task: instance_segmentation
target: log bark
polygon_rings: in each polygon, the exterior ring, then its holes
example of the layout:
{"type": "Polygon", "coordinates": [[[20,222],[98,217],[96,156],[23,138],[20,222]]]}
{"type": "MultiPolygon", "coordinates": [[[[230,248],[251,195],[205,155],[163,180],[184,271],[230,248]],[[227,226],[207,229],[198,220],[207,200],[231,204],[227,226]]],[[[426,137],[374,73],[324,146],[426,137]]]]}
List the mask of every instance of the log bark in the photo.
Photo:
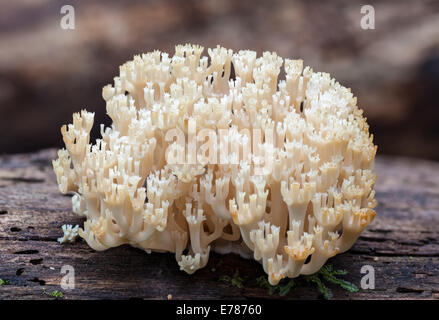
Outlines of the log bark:
{"type": "MultiPolygon", "coordinates": [[[[9,285],[0,286],[0,299],[46,299],[43,288],[48,292],[55,290],[63,291],[64,299],[125,299],[132,298],[155,299],[166,299],[168,294],[172,294],[173,299],[241,299],[262,298],[279,299],[278,295],[268,295],[267,290],[258,286],[255,279],[264,274],[259,263],[231,254],[223,256],[212,253],[207,267],[190,276],[179,270],[172,254],[155,253],[149,254],[129,246],[123,246],[102,252],[93,251],[82,239],[74,244],[60,245],[56,239],[62,235],[61,225],[66,224],[82,224],[84,220],[71,212],[71,197],[59,194],[50,161],[56,157],[56,150],[50,149],[31,154],[0,156],[0,278],[10,281],[9,285]],[[68,291],[60,290],[61,268],[64,264],[75,268],[76,288],[68,291]],[[232,276],[237,269],[245,278],[245,287],[240,289],[217,280],[224,275],[232,276]]],[[[360,271],[363,265],[371,265],[375,271],[375,289],[350,293],[336,286],[329,285],[336,299],[439,299],[439,163],[413,159],[378,156],[375,166],[379,177],[376,187],[378,204],[376,220],[365,231],[351,250],[330,260],[334,268],[345,269],[350,273],[344,278],[359,286],[363,275],[360,271]]],[[[297,285],[284,299],[317,299],[322,297],[313,285],[298,281],[297,285]]]]}

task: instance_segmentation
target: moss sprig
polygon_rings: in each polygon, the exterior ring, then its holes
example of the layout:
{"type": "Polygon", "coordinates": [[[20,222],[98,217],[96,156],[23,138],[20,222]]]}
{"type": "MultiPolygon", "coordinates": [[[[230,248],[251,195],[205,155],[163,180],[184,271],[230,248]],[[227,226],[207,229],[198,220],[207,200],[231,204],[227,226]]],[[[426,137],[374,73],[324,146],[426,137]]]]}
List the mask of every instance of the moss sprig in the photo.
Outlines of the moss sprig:
{"type": "MultiPolygon", "coordinates": [[[[338,276],[343,276],[349,273],[345,270],[334,270],[331,265],[324,265],[316,274],[297,277],[297,282],[303,281],[316,285],[317,289],[322,295],[324,299],[328,300],[332,299],[333,295],[332,291],[327,286],[324,282],[335,284],[350,292],[358,292],[359,288],[348,281],[338,278],[338,276]]],[[[284,278],[277,285],[273,286],[269,283],[266,276],[261,276],[256,279],[256,281],[259,286],[267,289],[269,295],[272,295],[278,291],[279,296],[286,296],[294,286],[296,282],[292,279],[284,278]]]]}
{"type": "Polygon", "coordinates": [[[348,272],[345,270],[333,270],[332,266],[330,265],[326,265],[322,267],[318,273],[319,274],[328,282],[331,283],[338,285],[344,289],[350,292],[358,292],[359,288],[355,285],[345,280],[337,278],[336,276],[342,275],[346,275],[348,272]]]}
{"type": "Polygon", "coordinates": [[[287,295],[291,289],[292,288],[294,287],[295,283],[293,279],[282,279],[279,284],[274,286],[269,283],[266,276],[261,276],[256,279],[256,281],[260,287],[263,287],[267,289],[269,295],[272,295],[277,291],[280,297],[287,295]]]}
{"type": "Polygon", "coordinates": [[[304,276],[305,281],[310,282],[311,282],[317,285],[317,287],[318,291],[322,294],[325,300],[329,300],[332,299],[333,295],[331,290],[325,285],[319,277],[317,272],[317,274],[306,276],[304,276]]]}
{"type": "Polygon", "coordinates": [[[56,290],[50,291],[52,292],[47,292],[45,288],[43,288],[43,294],[59,299],[60,299],[64,298],[63,293],[60,291],[56,290]]]}
{"type": "Polygon", "coordinates": [[[232,277],[231,277],[227,275],[221,276],[219,279],[219,281],[229,283],[233,286],[234,286],[238,288],[242,288],[244,287],[244,283],[243,285],[244,280],[239,274],[239,270],[237,269],[232,277]]]}

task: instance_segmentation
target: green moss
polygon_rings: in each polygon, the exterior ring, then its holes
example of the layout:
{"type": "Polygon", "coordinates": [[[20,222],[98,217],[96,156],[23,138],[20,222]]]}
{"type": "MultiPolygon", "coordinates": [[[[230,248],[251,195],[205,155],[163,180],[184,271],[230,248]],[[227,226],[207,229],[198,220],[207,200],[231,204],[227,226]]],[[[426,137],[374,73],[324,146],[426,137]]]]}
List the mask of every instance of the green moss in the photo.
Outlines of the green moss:
{"type": "Polygon", "coordinates": [[[234,277],[231,277],[227,275],[221,276],[219,279],[219,281],[229,283],[233,286],[237,287],[238,288],[243,288],[244,286],[243,281],[244,283],[244,279],[243,278],[239,276],[239,270],[236,270],[233,276],[234,277]]]}
{"type": "Polygon", "coordinates": [[[62,298],[64,297],[62,292],[57,290],[53,290],[52,292],[47,292],[45,288],[43,288],[43,294],[56,298],[62,298]]]}
{"type": "Polygon", "coordinates": [[[277,290],[279,294],[279,296],[284,296],[288,294],[291,289],[292,288],[293,288],[295,283],[293,279],[287,279],[289,278],[282,279],[279,283],[279,284],[274,286],[269,283],[266,276],[261,276],[256,279],[256,281],[260,287],[263,287],[267,289],[269,295],[273,295],[277,290]]]}
{"type": "Polygon", "coordinates": [[[358,292],[359,288],[355,285],[345,280],[337,278],[336,276],[344,275],[348,274],[346,270],[333,270],[332,266],[330,265],[326,265],[321,268],[317,274],[321,275],[327,282],[335,284],[350,292],[358,292]]]}
{"type": "Polygon", "coordinates": [[[308,282],[314,283],[317,287],[318,291],[322,294],[325,300],[329,300],[332,299],[333,295],[331,291],[322,281],[317,274],[313,274],[315,275],[304,276],[305,280],[308,282]]]}
{"type": "MultiPolygon", "coordinates": [[[[347,270],[334,270],[331,265],[325,265],[316,273],[312,275],[298,277],[296,282],[306,281],[304,282],[314,284],[323,297],[328,300],[333,297],[331,290],[327,287],[325,283],[333,283],[350,292],[356,292],[359,290],[357,286],[345,280],[338,278],[338,276],[342,276],[347,274],[347,270]]],[[[279,296],[284,296],[288,294],[295,284],[294,280],[292,279],[285,278],[280,281],[278,285],[272,286],[268,281],[266,276],[262,276],[256,279],[259,286],[267,289],[269,295],[273,295],[275,292],[279,292],[279,296]]]]}
{"type": "MultiPolygon", "coordinates": [[[[324,299],[329,300],[333,297],[332,291],[326,285],[330,283],[337,285],[350,292],[358,292],[359,288],[355,285],[339,277],[349,274],[346,270],[334,270],[331,265],[325,265],[316,273],[312,275],[302,275],[295,279],[285,278],[281,280],[278,284],[274,286],[269,283],[266,274],[255,279],[259,287],[266,288],[269,295],[277,294],[282,297],[287,295],[295,285],[296,283],[303,282],[309,284],[315,285],[319,293],[321,293],[324,299]]],[[[227,283],[238,288],[244,288],[244,279],[239,276],[239,270],[236,270],[233,277],[226,275],[220,277],[219,281],[227,283]]]]}

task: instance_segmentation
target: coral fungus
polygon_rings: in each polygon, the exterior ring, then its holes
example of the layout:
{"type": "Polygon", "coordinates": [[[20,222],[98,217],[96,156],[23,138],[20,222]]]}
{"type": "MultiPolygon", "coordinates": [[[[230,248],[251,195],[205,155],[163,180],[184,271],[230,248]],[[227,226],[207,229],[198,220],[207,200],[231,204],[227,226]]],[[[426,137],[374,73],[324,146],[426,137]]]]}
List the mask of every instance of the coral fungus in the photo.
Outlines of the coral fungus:
{"type": "Polygon", "coordinates": [[[271,285],[277,284],[282,278],[317,272],[329,258],[350,248],[375,215],[374,184],[376,180],[374,169],[375,145],[362,111],[352,93],[325,73],[315,72],[300,60],[283,59],[275,53],[266,52],[260,57],[253,51],[247,50],[236,52],[220,47],[208,50],[209,57],[202,56],[203,48],[196,45],[178,45],[173,56],[157,51],[135,56],[133,60],[122,65],[113,85],[106,85],[103,90],[107,113],[113,121],[111,128],[101,125],[101,139],[89,143],[94,114],[84,110],[73,115],[73,123],[61,128],[66,148],[59,151],[53,165],[61,193],[73,192],[73,211],[87,218],[79,234],[95,251],[126,244],[148,251],[173,252],[181,269],[189,273],[205,266],[211,249],[225,252],[238,249],[261,263],[271,285]],[[283,66],[286,78],[278,79],[283,66]]]}

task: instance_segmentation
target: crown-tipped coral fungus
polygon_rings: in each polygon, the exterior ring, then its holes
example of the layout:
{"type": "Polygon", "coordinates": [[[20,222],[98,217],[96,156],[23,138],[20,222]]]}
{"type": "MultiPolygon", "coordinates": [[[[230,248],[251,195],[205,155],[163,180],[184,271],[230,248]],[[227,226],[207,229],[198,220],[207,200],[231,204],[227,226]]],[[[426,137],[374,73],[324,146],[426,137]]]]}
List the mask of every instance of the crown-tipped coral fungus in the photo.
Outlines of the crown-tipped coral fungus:
{"type": "Polygon", "coordinates": [[[181,270],[191,273],[206,265],[211,250],[229,251],[232,243],[239,243],[241,252],[247,252],[260,262],[272,286],[283,278],[316,273],[330,257],[349,249],[363,230],[375,217],[374,182],[374,159],[376,152],[366,121],[352,93],[325,73],[315,72],[300,60],[283,59],[275,53],[266,52],[260,57],[253,51],[247,50],[236,52],[220,47],[208,50],[209,57],[202,56],[203,48],[196,45],[178,45],[173,56],[157,51],[135,56],[133,60],[122,65],[113,85],[104,86],[103,92],[107,113],[113,121],[111,128],[101,125],[101,137],[92,145],[90,137],[94,114],[84,110],[73,115],[73,123],[61,128],[66,148],[59,151],[53,165],[61,193],[73,192],[73,211],[87,218],[79,234],[95,251],[126,244],[148,251],[173,252],[181,270]],[[282,67],[286,77],[278,80],[282,67]]]}

